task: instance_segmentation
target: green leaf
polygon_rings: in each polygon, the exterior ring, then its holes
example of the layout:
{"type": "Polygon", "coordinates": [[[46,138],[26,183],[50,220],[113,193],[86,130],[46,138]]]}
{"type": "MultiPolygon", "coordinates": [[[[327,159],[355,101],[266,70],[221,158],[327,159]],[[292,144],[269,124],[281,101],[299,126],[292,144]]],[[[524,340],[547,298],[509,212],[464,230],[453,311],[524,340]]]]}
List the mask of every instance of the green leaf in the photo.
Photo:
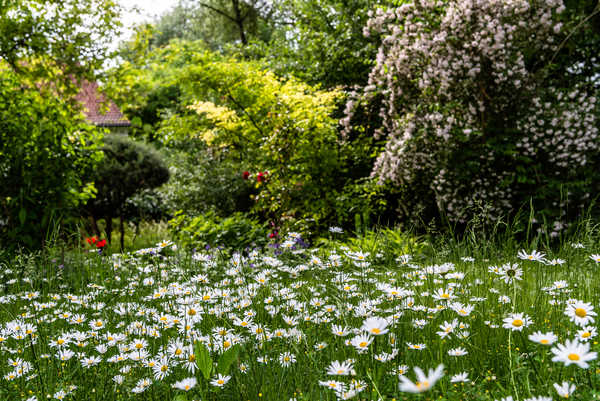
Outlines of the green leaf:
{"type": "Polygon", "coordinates": [[[223,353],[219,359],[217,367],[217,372],[223,375],[227,375],[230,368],[233,362],[237,359],[239,352],[239,347],[240,346],[236,345],[231,348],[223,353]]]}
{"type": "Polygon", "coordinates": [[[186,401],[188,400],[186,395],[184,394],[179,394],[175,396],[172,401],[186,401]]]}
{"type": "Polygon", "coordinates": [[[27,215],[27,211],[25,208],[21,208],[18,215],[19,220],[21,225],[23,226],[26,220],[27,215]]]}
{"type": "Polygon", "coordinates": [[[197,366],[202,373],[205,379],[209,380],[212,372],[213,366],[213,362],[210,356],[209,350],[207,348],[203,343],[199,342],[194,342],[194,351],[196,355],[196,362],[197,366]]]}

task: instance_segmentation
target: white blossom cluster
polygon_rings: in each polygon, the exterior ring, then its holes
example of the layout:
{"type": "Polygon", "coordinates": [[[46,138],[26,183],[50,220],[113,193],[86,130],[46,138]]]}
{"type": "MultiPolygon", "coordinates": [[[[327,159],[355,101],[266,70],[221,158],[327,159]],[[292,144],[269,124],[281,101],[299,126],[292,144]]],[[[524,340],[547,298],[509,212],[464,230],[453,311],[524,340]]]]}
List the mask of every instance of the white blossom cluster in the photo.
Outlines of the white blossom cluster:
{"type": "Polygon", "coordinates": [[[462,221],[464,209],[482,201],[490,204],[492,215],[500,215],[515,207],[515,158],[546,166],[544,174],[558,177],[566,171],[588,164],[590,152],[598,151],[598,103],[589,85],[575,84],[566,88],[553,88],[543,75],[565,36],[559,17],[565,10],[562,0],[455,0],[415,0],[397,8],[372,12],[364,31],[365,35],[378,35],[382,42],[368,82],[361,95],[351,96],[341,123],[346,131],[350,131],[352,113],[360,99],[368,101],[376,96],[383,100],[379,115],[383,122],[375,136],[387,138],[384,151],[377,158],[372,175],[382,181],[391,181],[408,188],[426,183],[433,199],[416,200],[416,204],[432,202],[452,221],[462,221]]]}

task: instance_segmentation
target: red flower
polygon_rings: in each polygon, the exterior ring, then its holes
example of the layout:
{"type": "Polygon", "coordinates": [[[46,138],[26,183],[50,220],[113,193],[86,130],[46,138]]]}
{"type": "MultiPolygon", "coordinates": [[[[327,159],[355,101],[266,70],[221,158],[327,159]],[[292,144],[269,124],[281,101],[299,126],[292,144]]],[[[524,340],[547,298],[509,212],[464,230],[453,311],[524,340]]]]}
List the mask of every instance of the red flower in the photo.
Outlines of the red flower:
{"type": "Polygon", "coordinates": [[[104,239],[102,240],[97,242],[96,245],[97,248],[103,248],[107,243],[106,239],[104,239]]]}
{"type": "Polygon", "coordinates": [[[244,171],[242,174],[242,178],[245,180],[249,179],[250,173],[248,171],[244,171]]]}
{"type": "Polygon", "coordinates": [[[87,243],[91,245],[92,244],[96,243],[97,239],[97,237],[93,236],[95,237],[90,237],[86,238],[87,243]]]}
{"type": "Polygon", "coordinates": [[[278,234],[277,231],[275,231],[269,234],[269,238],[273,238],[277,237],[278,234]]]}
{"type": "Polygon", "coordinates": [[[266,177],[268,173],[268,172],[264,171],[266,172],[259,172],[257,175],[257,181],[260,182],[264,182],[266,181],[266,177]]]}

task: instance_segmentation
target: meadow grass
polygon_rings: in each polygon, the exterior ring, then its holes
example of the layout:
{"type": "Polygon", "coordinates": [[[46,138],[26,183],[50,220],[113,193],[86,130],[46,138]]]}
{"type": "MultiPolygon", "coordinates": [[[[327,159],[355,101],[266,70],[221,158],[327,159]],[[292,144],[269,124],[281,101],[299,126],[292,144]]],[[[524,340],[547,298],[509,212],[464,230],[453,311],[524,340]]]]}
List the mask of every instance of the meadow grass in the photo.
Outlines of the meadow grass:
{"type": "Polygon", "coordinates": [[[561,241],[553,248],[539,236],[524,244],[509,238],[479,238],[475,232],[458,241],[450,237],[426,241],[407,236],[367,235],[357,239],[331,239],[316,247],[303,248],[294,232],[278,247],[240,252],[216,249],[197,252],[180,250],[168,241],[129,254],[101,254],[83,249],[65,252],[57,247],[38,254],[14,255],[4,261],[0,275],[0,400],[57,399],[90,400],[326,400],[347,399],[376,400],[524,400],[561,398],[553,384],[563,385],[572,400],[598,399],[600,384],[594,307],[598,305],[598,242],[594,230],[587,228],[574,239],[561,241]],[[417,379],[414,367],[439,373],[417,379]]]}

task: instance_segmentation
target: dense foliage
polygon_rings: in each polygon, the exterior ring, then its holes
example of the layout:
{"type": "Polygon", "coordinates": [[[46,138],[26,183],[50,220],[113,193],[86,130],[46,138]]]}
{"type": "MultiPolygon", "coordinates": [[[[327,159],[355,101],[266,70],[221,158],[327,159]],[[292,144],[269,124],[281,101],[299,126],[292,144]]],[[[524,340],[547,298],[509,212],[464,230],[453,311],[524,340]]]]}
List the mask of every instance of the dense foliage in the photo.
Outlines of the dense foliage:
{"type": "Polygon", "coordinates": [[[242,213],[234,213],[225,218],[217,216],[213,211],[198,216],[192,217],[182,213],[176,213],[173,219],[168,222],[174,237],[181,246],[190,249],[194,248],[198,249],[216,247],[223,247],[229,249],[244,250],[264,246],[268,241],[268,230],[266,225],[248,217],[242,213]]]}
{"type": "MultiPolygon", "coordinates": [[[[112,222],[113,217],[125,218],[125,208],[127,199],[140,192],[144,189],[150,189],[160,186],[169,180],[169,170],[155,150],[145,145],[134,141],[127,137],[119,134],[104,136],[102,150],[104,157],[101,165],[94,170],[90,178],[94,183],[97,191],[96,196],[88,201],[84,208],[94,220],[94,227],[97,235],[101,235],[95,223],[99,218],[105,218],[107,225],[107,239],[111,242],[112,222]]],[[[123,241],[123,234],[120,240],[123,241]]]]}
{"type": "Polygon", "coordinates": [[[109,54],[107,50],[113,41],[121,26],[119,19],[120,8],[113,0],[2,0],[0,4],[0,58],[18,73],[30,75],[39,80],[44,78],[56,88],[65,85],[73,89],[74,78],[85,77],[92,78],[103,65],[109,54]]]}
{"type": "Polygon", "coordinates": [[[222,216],[235,210],[244,211],[250,209],[260,218],[289,228],[301,221],[302,227],[294,226],[299,230],[323,230],[332,224],[354,226],[355,214],[361,214],[366,204],[369,213],[389,208],[385,195],[365,182],[354,181],[367,175],[371,161],[373,144],[369,137],[360,136],[342,142],[336,116],[344,95],[338,90],[324,91],[293,78],[284,79],[277,76],[259,62],[243,61],[202,50],[201,43],[176,41],[141,58],[142,61],[125,63],[115,75],[119,81],[128,83],[118,87],[124,100],[129,92],[134,94],[123,103],[125,110],[138,125],[136,134],[159,143],[174,153],[172,167],[175,179],[164,189],[173,199],[174,210],[181,209],[192,216],[212,209],[222,216]],[[369,204],[368,199],[374,199],[374,205],[369,204]]]}
{"type": "MultiPolygon", "coordinates": [[[[350,104],[351,108],[373,99],[382,100],[380,111],[384,123],[375,135],[386,140],[385,150],[378,157],[372,172],[381,182],[390,180],[402,189],[403,219],[445,217],[452,222],[466,222],[479,204],[485,205],[487,217],[492,220],[511,214],[531,200],[535,209],[542,210],[539,218],[556,228],[555,235],[598,194],[597,180],[591,178],[597,170],[600,106],[598,102],[600,62],[597,58],[599,48],[598,11],[591,2],[580,2],[567,9],[560,0],[538,1],[482,1],[463,0],[458,2],[436,1],[414,1],[394,9],[374,11],[364,33],[381,35],[383,40],[362,98],[350,104]]],[[[352,129],[352,119],[343,120],[348,130],[352,129]]]]}
{"type": "Polygon", "coordinates": [[[0,240],[2,247],[24,246],[37,249],[62,224],[67,225],[71,224],[80,204],[93,197],[95,191],[89,176],[102,157],[99,147],[100,134],[92,127],[84,123],[82,116],[65,101],[57,97],[52,90],[30,84],[3,66],[0,71],[0,240]]]}

